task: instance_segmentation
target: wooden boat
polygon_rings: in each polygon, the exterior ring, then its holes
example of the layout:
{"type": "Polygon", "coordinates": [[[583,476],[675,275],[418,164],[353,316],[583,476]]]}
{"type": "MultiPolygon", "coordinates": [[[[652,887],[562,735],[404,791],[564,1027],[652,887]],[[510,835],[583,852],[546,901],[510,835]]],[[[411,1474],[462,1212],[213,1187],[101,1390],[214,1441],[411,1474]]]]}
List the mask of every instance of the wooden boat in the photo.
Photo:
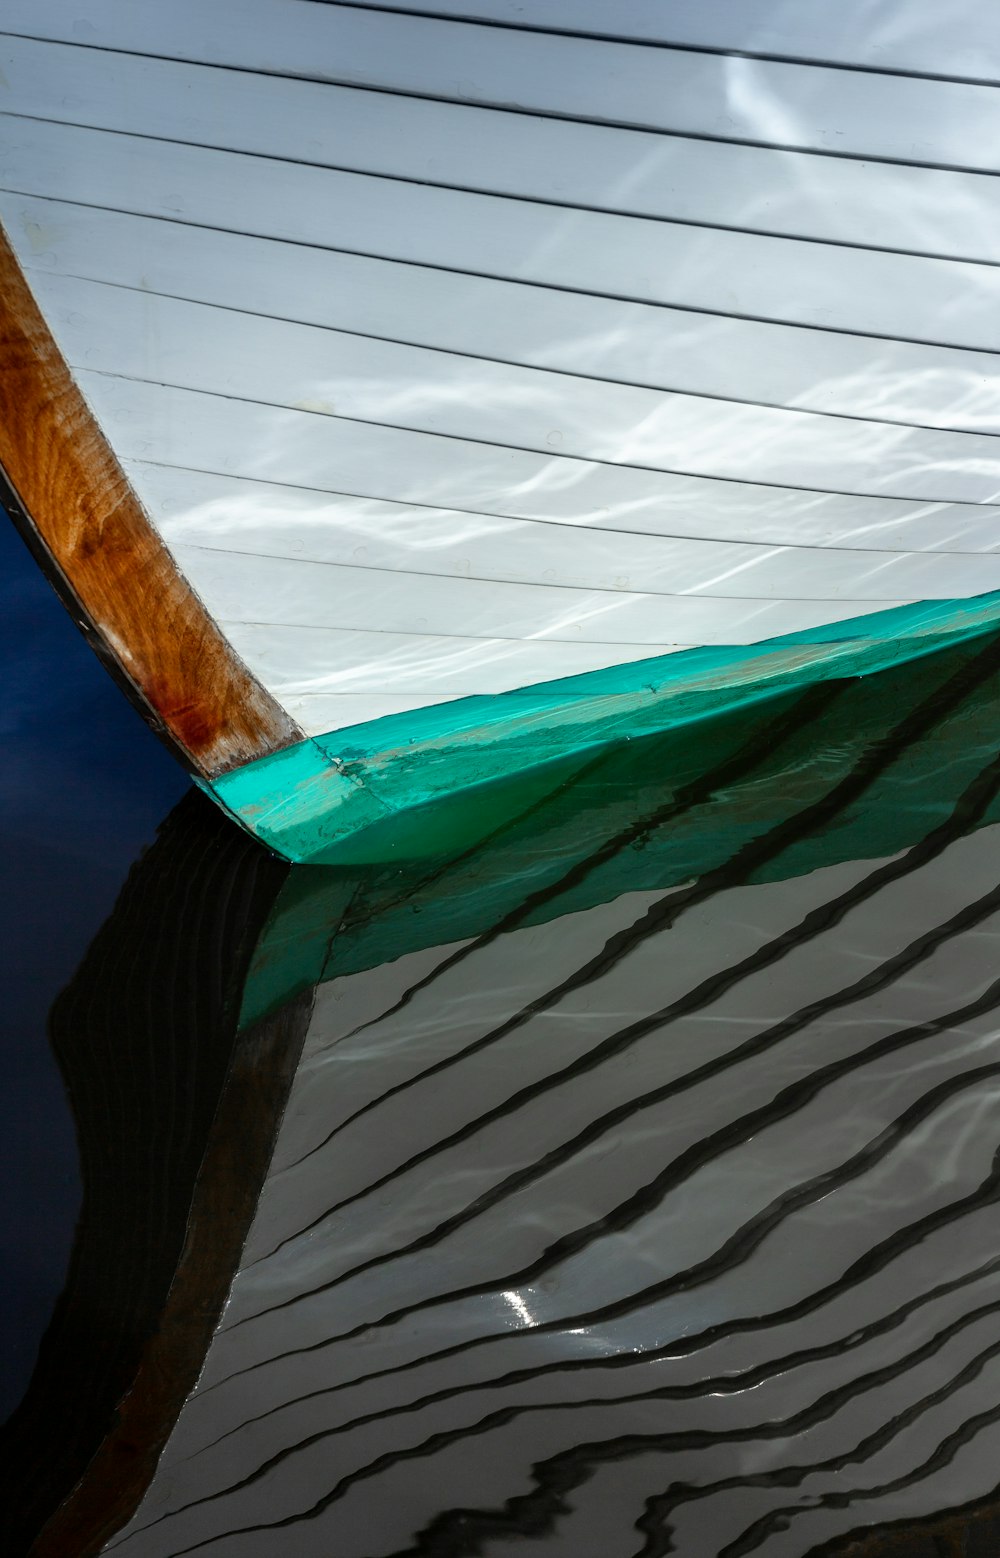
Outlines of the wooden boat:
{"type": "Polygon", "coordinates": [[[1000,616],[1000,375],[998,178],[1000,19],[975,0],[852,0],[820,9],[778,0],[630,0],[434,0],[175,0],[168,8],[145,0],[6,0],[2,20],[0,457],[8,506],[98,650],[208,791],[269,846],[292,859],[328,860],[357,831],[400,809],[820,678],[862,673],[986,630],[1000,616]]]}
{"type": "Polygon", "coordinates": [[[1000,1310],[995,1105],[1000,1065],[995,944],[1000,922],[1000,634],[872,677],[831,683],[598,753],[584,777],[522,775],[492,790],[479,841],[456,836],[450,798],[424,815],[451,844],[437,853],[290,872],[189,796],[137,868],[50,1024],[78,1122],[86,1198],[68,1283],[25,1403],[0,1440],[7,1544],[13,1558],[178,1558],[181,1553],[472,1557],[517,1539],[559,1558],[673,1552],[692,1558],[751,1550],[766,1557],[994,1550],[998,1503],[1000,1310]]]}

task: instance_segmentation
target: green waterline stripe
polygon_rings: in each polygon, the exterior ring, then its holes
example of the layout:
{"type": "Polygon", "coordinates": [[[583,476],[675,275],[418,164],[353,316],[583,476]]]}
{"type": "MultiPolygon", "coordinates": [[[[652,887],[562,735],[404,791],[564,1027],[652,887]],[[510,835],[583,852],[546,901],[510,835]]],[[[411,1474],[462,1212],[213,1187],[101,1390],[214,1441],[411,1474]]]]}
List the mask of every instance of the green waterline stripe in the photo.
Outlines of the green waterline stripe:
{"type": "Polygon", "coordinates": [[[461,791],[611,743],[661,731],[822,679],[867,675],[989,631],[1000,623],[1000,590],[970,599],[920,602],[753,644],[687,650],[494,695],[481,695],[368,722],[312,738],[202,785],[246,828],[270,848],[294,862],[330,863],[361,847],[357,835],[397,813],[461,791]]]}
{"type": "MultiPolygon", "coordinates": [[[[245,990],[242,1021],[258,1020],[310,986],[398,959],[407,953],[546,922],[637,891],[657,891],[700,878],[734,858],[750,839],[827,792],[871,749],[889,741],[901,718],[977,664],[985,673],[939,722],[897,751],[863,796],[818,829],[806,831],[749,871],[746,884],[787,879],[847,860],[884,858],[905,850],[947,819],[971,778],[996,758],[1000,711],[1000,634],[992,634],[975,637],[874,675],[810,685],[628,742],[616,743],[403,813],[362,839],[381,838],[366,864],[316,866],[289,874],[258,944],[245,990]],[[830,701],[814,701],[823,686],[839,691],[830,701]],[[414,857],[408,838],[417,837],[424,853],[414,857]]],[[[973,825],[1000,822],[1000,789],[973,825]]]]}

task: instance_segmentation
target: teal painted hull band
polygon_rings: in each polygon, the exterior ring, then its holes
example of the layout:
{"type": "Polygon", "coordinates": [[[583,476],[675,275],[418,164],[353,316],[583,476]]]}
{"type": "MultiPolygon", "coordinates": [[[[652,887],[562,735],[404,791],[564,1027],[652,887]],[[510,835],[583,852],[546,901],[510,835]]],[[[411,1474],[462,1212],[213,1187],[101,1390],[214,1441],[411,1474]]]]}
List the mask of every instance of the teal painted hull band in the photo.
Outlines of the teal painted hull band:
{"type": "Polygon", "coordinates": [[[788,880],[849,861],[885,860],[938,837],[950,826],[957,834],[1000,823],[1000,631],[905,665],[831,684],[829,700],[796,690],[635,741],[610,745],[587,759],[573,758],[475,791],[471,806],[454,796],[397,819],[439,846],[431,859],[384,851],[380,859],[289,872],[254,952],[244,992],[242,1022],[254,1023],[318,983],[374,968],[433,946],[450,947],[583,912],[627,894],[657,894],[685,883],[727,882],[732,887],[788,880]]]}
{"type": "MultiPolygon", "coordinates": [[[[1000,591],[966,600],[918,603],[755,644],[689,650],[491,696],[479,696],[363,724],[309,739],[203,785],[247,829],[269,848],[293,862],[326,863],[378,859],[387,848],[398,849],[398,834],[384,828],[387,821],[428,803],[617,743],[656,733],[821,680],[870,674],[983,634],[1000,625],[1000,591]]],[[[410,832],[409,851],[420,854],[419,829],[410,832]]]]}

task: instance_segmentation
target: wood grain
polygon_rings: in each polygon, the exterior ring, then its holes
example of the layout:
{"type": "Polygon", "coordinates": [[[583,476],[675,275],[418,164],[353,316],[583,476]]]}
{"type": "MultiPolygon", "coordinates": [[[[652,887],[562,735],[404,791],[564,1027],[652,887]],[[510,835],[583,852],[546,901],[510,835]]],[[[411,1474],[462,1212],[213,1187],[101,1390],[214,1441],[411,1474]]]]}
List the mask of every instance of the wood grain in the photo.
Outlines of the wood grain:
{"type": "Polygon", "coordinates": [[[116,457],[84,399],[39,310],[6,236],[0,229],[0,464],[9,489],[8,506],[62,597],[102,658],[121,679],[152,725],[170,738],[182,757],[200,774],[211,778],[302,739],[302,731],[244,665],[187,582],[151,524],[116,457]]]}

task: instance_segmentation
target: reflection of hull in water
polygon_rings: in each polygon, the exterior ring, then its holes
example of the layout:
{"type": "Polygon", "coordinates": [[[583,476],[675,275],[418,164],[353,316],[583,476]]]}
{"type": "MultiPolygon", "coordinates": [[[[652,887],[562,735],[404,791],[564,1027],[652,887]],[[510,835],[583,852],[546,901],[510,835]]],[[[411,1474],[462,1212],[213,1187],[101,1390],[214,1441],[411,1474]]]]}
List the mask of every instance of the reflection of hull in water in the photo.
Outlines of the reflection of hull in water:
{"type": "Polygon", "coordinates": [[[171,1424],[197,1374],[237,1261],[301,1042],[300,1006],[292,1001],[276,1016],[237,1032],[241,988],[253,944],[285,870],[222,825],[205,803],[189,798],[172,814],[151,851],[133,870],[110,919],[52,1012],[49,1029],[77,1123],[84,1200],[65,1289],[47,1330],[25,1400],[0,1432],[5,1549],[44,1558],[92,1553],[129,1515],[148,1481],[171,1424]]]}
{"type": "MultiPolygon", "coordinates": [[[[711,726],[713,765],[699,771],[683,732],[629,748],[568,786],[499,801],[490,836],[408,861],[400,838],[391,865],[291,874],[255,952],[244,992],[244,1023],[314,987],[311,1023],[246,1248],[196,1389],[183,1409],[144,1501],[113,1547],[125,1557],[422,1554],[542,1551],[582,1558],[677,1552],[698,1558],[755,1551],[792,1558],[873,1526],[989,1503],[1000,1449],[1000,1246],[996,1245],[997,933],[1000,929],[1000,760],[996,755],[1000,649],[995,641],[884,679],[838,686],[819,704],[737,712],[711,726]]],[[[986,1530],[987,1510],[958,1529],[986,1530]]]]}
{"type": "Polygon", "coordinates": [[[327,859],[343,838],[393,810],[815,678],[857,673],[990,626],[1000,610],[996,268],[1000,245],[992,198],[1000,120],[994,86],[977,75],[996,50],[989,7],[844,3],[804,25],[797,7],[771,0],[719,7],[551,1],[528,12],[501,0],[430,7],[288,0],[173,0],[172,9],[92,0],[84,37],[71,6],[6,0],[3,52],[6,147],[0,187],[0,300],[5,314],[0,441],[8,504],[100,649],[203,782],[249,828],[289,858],[327,859]]]}

